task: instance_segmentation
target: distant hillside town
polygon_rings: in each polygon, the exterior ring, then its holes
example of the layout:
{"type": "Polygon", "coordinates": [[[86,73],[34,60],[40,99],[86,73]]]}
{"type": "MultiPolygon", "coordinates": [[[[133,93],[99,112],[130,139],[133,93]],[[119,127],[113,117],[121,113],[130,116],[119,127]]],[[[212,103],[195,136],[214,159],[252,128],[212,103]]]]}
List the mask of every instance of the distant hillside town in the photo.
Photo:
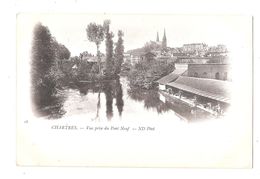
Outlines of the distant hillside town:
{"type": "Polygon", "coordinates": [[[155,60],[163,62],[188,63],[194,63],[198,64],[213,63],[228,64],[228,50],[226,46],[221,44],[214,46],[209,46],[204,43],[195,43],[185,44],[181,47],[167,47],[167,41],[166,32],[164,29],[164,34],[161,42],[157,31],[156,41],[151,41],[146,43],[143,47],[127,51],[125,54],[125,60],[131,62],[129,63],[134,64],[141,60],[152,57],[155,60]]]}

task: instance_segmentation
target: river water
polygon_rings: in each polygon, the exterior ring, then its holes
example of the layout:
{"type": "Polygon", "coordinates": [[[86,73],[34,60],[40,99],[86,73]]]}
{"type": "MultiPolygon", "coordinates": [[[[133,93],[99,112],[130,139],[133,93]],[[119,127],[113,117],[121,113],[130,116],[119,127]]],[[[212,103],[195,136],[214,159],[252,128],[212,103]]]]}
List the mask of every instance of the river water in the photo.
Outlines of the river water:
{"type": "Polygon", "coordinates": [[[45,112],[47,118],[78,117],[83,118],[87,120],[94,121],[136,120],[181,120],[196,121],[203,118],[212,118],[212,116],[205,112],[199,109],[191,107],[185,103],[177,100],[167,100],[157,89],[147,90],[130,87],[126,78],[122,78],[119,80],[109,81],[101,83],[86,83],[79,85],[73,85],[61,91],[58,100],[55,100],[55,104],[51,103],[45,112]]]}

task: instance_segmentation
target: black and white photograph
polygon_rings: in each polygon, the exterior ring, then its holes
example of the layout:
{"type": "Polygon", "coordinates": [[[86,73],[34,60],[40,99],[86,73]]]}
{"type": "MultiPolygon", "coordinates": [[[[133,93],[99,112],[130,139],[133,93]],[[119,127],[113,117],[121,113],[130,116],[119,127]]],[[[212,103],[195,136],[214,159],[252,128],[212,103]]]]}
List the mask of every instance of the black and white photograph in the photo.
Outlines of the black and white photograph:
{"type": "MultiPolygon", "coordinates": [[[[230,51],[225,43],[210,37],[207,43],[205,36],[199,37],[192,31],[188,34],[189,38],[181,37],[175,26],[167,27],[171,17],[161,17],[165,22],[155,22],[151,23],[143,20],[143,24],[137,24],[133,26],[115,21],[113,25],[113,19],[98,20],[88,23],[76,22],[73,29],[62,28],[58,21],[52,20],[50,27],[40,22],[35,24],[31,51],[31,92],[33,109],[36,116],[51,119],[57,119],[71,116],[80,115],[87,120],[125,120],[133,114],[158,116],[156,120],[163,118],[177,118],[181,120],[194,121],[204,119],[215,119],[225,116],[231,103],[230,88],[232,83],[230,51]],[[52,26],[57,34],[57,39],[51,30],[52,26]],[[59,43],[58,38],[65,41],[59,43]]],[[[193,23],[200,18],[196,17],[185,17],[184,21],[189,20],[193,23]]],[[[51,15],[45,15],[52,19],[51,15]]],[[[130,21],[138,16],[134,16],[130,21]]],[[[67,23],[71,26],[75,24],[67,23]]]]}
{"type": "Polygon", "coordinates": [[[228,168],[252,168],[252,99],[247,97],[252,94],[252,17],[239,15],[197,15],[155,14],[113,14],[69,13],[19,13],[16,20],[17,26],[17,164],[23,166],[68,166],[167,167],[228,168]]]}

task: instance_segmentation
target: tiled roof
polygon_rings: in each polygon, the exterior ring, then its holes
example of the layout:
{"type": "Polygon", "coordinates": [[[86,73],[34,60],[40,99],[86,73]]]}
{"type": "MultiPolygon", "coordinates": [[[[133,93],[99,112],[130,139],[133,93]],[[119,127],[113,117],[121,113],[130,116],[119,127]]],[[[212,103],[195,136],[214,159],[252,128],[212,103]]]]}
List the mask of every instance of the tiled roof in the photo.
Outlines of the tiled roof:
{"type": "Polygon", "coordinates": [[[163,77],[156,81],[157,82],[160,84],[165,85],[170,82],[174,81],[175,80],[187,70],[184,68],[180,68],[182,69],[176,69],[171,73],[163,77]]]}
{"type": "Polygon", "coordinates": [[[179,89],[185,91],[193,93],[202,96],[216,100],[227,103],[230,103],[230,91],[231,83],[227,81],[218,80],[201,78],[188,77],[184,76],[180,76],[176,81],[166,84],[169,86],[171,86],[179,89]]]}

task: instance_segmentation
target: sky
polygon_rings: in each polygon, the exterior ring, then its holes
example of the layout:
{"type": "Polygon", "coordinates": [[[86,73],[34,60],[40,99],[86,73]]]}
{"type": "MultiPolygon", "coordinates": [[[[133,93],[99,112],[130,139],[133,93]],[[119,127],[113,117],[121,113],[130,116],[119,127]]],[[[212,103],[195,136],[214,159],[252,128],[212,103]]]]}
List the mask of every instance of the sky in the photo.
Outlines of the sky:
{"type": "MultiPolygon", "coordinates": [[[[184,44],[189,43],[205,43],[211,46],[212,45],[224,44],[231,48],[235,45],[244,43],[247,44],[249,40],[247,35],[244,33],[251,33],[251,17],[247,16],[233,16],[193,15],[165,15],[161,14],[157,15],[131,14],[78,14],[60,13],[56,14],[52,13],[46,14],[35,14],[26,13],[18,15],[18,30],[22,28],[23,34],[26,32],[32,37],[33,28],[37,22],[41,22],[43,25],[48,26],[51,33],[57,40],[60,43],[64,44],[70,51],[72,56],[79,55],[82,51],[87,51],[94,54],[96,53],[96,47],[94,43],[88,41],[86,33],[86,28],[89,23],[94,22],[102,25],[105,19],[111,19],[111,29],[115,35],[114,42],[117,42],[117,31],[121,29],[124,33],[124,41],[125,51],[136,48],[140,48],[147,42],[151,40],[155,41],[157,32],[159,33],[160,40],[162,39],[164,28],[166,32],[167,42],[169,47],[180,47],[184,44]]],[[[105,52],[105,44],[104,41],[101,45],[101,51],[105,52]]]]}

